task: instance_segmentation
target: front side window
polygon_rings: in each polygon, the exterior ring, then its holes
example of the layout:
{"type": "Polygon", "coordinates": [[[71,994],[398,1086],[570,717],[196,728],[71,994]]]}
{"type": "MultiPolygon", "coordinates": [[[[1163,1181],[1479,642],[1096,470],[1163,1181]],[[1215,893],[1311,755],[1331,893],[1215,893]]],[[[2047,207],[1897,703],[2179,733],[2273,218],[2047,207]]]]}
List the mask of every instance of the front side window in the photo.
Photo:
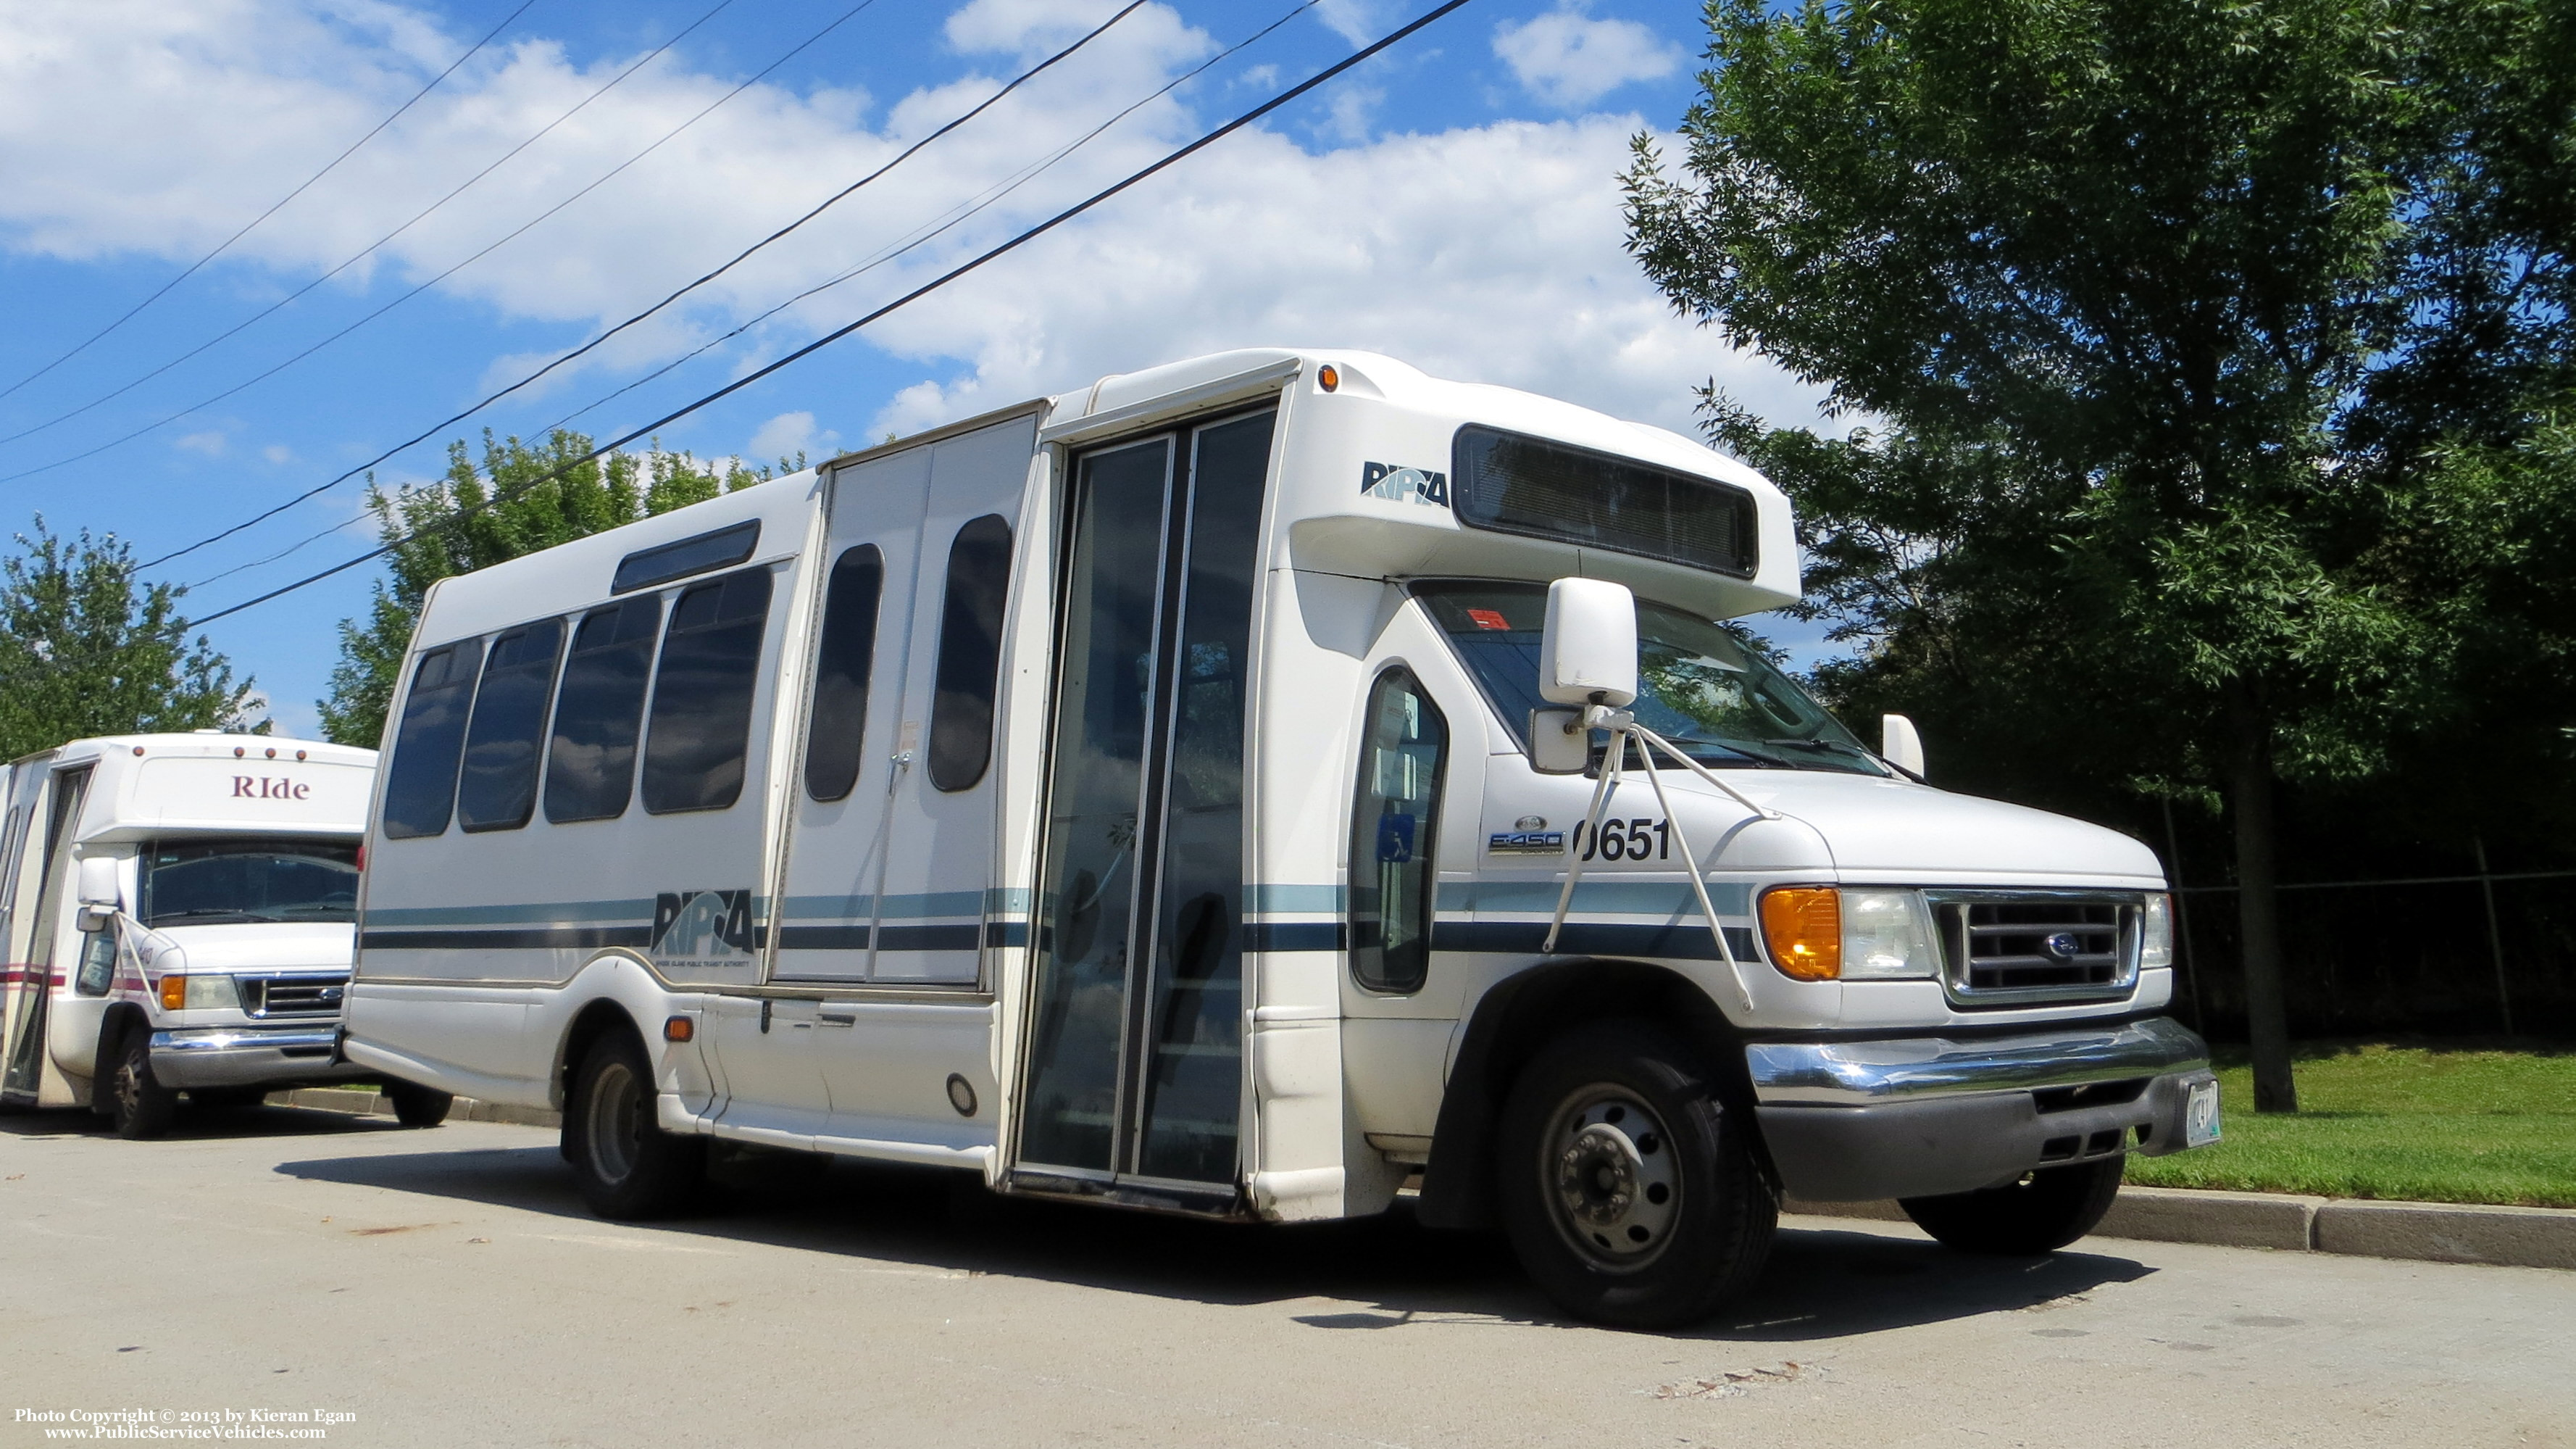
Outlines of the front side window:
{"type": "Polygon", "coordinates": [[[810,797],[819,802],[841,801],[853,791],[862,768],[865,723],[884,575],[883,558],[877,546],[865,543],[846,550],[835,563],[828,583],[818,654],[805,766],[805,784],[810,797]]]}
{"type": "MultiPolygon", "coordinates": [[[[1878,760],[1791,679],[1719,624],[1642,598],[1637,604],[1640,694],[1631,707],[1639,721],[1701,763],[1715,767],[1812,769],[1885,775],[1878,760]]],[[[1531,711],[1548,707],[1538,693],[1538,662],[1547,597],[1545,584],[1501,581],[1442,581],[1413,587],[1508,726],[1525,739],[1531,711]]]]}
{"type": "Polygon", "coordinates": [[[563,635],[562,621],[549,619],[497,636],[489,650],[467,731],[457,803],[458,824],[467,832],[517,829],[527,825],[535,806],[540,758],[539,750],[563,635]]]}
{"type": "Polygon", "coordinates": [[[753,707],[772,586],[770,570],[758,567],[692,587],[681,594],[672,609],[653,688],[640,794],[648,814],[728,809],[738,799],[744,783],[753,707]]]}
{"type": "Polygon", "coordinates": [[[1352,820],[1349,862],[1350,955],[1355,979],[1366,989],[1399,994],[1420,989],[1427,977],[1436,884],[1436,827],[1448,735],[1445,718],[1408,670],[1394,669],[1380,676],[1369,697],[1360,751],[1358,789],[1352,820]]]}
{"type": "Polygon", "coordinates": [[[420,655],[406,701],[388,771],[383,807],[384,833],[393,839],[438,836],[447,829],[453,810],[460,761],[475,678],[483,655],[480,639],[467,639],[420,655]]]}
{"type": "Polygon", "coordinates": [[[355,843],[284,838],[197,839],[156,841],[143,855],[137,917],[149,927],[235,923],[344,922],[354,921],[359,877],[355,843]]]}
{"type": "Polygon", "coordinates": [[[637,743],[663,605],[660,595],[643,595],[585,613],[575,632],[554,712],[544,790],[547,819],[556,823],[618,818],[626,811],[632,791],[637,743]]]}
{"type": "Polygon", "coordinates": [[[1003,617],[1009,572],[1012,529],[998,514],[972,519],[959,530],[951,550],[945,590],[928,751],[928,775],[935,788],[951,792],[969,789],[982,779],[990,758],[1003,617]]]}

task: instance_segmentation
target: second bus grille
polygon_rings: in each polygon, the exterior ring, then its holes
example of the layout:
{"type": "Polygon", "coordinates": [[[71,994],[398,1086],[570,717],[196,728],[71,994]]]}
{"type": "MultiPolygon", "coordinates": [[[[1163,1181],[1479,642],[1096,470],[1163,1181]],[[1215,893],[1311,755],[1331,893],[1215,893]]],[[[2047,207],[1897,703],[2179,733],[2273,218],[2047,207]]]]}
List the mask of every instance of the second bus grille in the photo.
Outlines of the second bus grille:
{"type": "Polygon", "coordinates": [[[1932,902],[1939,924],[1950,994],[1963,1004],[2019,1005],[2124,994],[2134,979],[2138,906],[2121,899],[2048,894],[1992,895],[1962,893],[1946,899],[1936,893],[1932,902]]]}
{"type": "Polygon", "coordinates": [[[243,976],[236,978],[245,1013],[259,1019],[286,1017],[333,1017],[340,1012],[348,979],[346,975],[326,976],[243,976]]]}

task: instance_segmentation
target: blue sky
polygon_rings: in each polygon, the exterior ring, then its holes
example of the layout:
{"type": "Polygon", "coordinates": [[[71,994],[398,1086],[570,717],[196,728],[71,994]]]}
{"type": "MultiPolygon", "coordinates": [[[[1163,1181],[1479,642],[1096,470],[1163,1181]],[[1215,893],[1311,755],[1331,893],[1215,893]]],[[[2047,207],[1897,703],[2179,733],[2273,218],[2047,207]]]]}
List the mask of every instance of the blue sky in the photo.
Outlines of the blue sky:
{"type": "MultiPolygon", "coordinates": [[[[153,559],[317,485],[583,342],[841,188],[1113,13],[1109,0],[872,0],[585,0],[532,0],[487,46],[327,176],[116,331],[1,400],[0,519],[119,534],[153,559]],[[356,257],[360,260],[234,335],[144,378],[356,257]],[[416,222],[422,210],[549,125],[554,128],[416,222]],[[465,260],[595,182],[597,187],[476,260],[465,260]],[[299,362],[288,359],[420,289],[299,362]]],[[[1527,387],[1684,429],[1693,386],[1712,375],[1780,422],[1811,421],[1814,393],[1669,314],[1621,253],[1615,180],[1632,133],[1672,127],[1689,103],[1700,33],[1696,6],[1679,0],[1478,0],[1402,46],[1019,254],[662,432],[661,444],[705,457],[816,455],[1199,351],[1277,343],[1381,349],[1444,375],[1527,387]]],[[[287,194],[519,8],[520,0],[18,0],[0,20],[0,388],[36,374],[287,194]]],[[[1392,0],[1323,0],[1157,101],[1147,96],[1297,8],[1294,0],[1153,0],[1044,76],[688,302],[377,471],[389,485],[437,473],[445,435],[534,434],[561,420],[613,437],[806,342],[1330,63],[1429,6],[1392,0]],[[933,240],[719,341],[784,300],[875,258],[979,200],[1139,100],[1144,106],[933,240]]],[[[362,551],[371,541],[355,479],[250,531],[157,568],[202,615],[362,551]]],[[[363,608],[371,566],[214,624],[211,638],[258,681],[282,730],[310,733],[343,618],[363,608]]]]}

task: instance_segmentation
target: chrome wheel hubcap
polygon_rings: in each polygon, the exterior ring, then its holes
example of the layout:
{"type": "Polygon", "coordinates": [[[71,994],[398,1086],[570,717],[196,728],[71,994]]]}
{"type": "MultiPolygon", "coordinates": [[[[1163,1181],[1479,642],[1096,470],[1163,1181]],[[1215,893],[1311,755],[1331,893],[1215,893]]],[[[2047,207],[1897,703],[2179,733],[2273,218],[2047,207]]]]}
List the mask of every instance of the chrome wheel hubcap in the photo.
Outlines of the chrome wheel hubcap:
{"type": "Polygon", "coordinates": [[[1681,1207],[1678,1165],[1666,1126],[1647,1103],[1624,1088],[1598,1084],[1573,1094],[1557,1112],[1544,1145],[1543,1171],[1552,1218],[1561,1236],[1584,1257],[1600,1267],[1621,1270],[1641,1269],[1663,1251],[1681,1207]]]}
{"type": "Polygon", "coordinates": [[[597,1076],[586,1116],[588,1147],[595,1171],[605,1182],[621,1183],[631,1174],[639,1157],[643,1124],[640,1097],[632,1071],[623,1063],[610,1063],[597,1076]]]}

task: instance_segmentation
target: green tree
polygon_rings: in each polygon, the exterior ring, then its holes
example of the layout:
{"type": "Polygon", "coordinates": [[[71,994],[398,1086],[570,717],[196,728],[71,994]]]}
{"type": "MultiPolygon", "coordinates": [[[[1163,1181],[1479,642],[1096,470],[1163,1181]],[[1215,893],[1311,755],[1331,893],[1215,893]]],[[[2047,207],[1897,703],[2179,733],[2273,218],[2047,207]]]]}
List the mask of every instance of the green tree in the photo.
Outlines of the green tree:
{"type": "Polygon", "coordinates": [[[1831,407],[1887,426],[1845,442],[1759,436],[1721,408],[1716,423],[1801,492],[1824,561],[1820,607],[1880,646],[1863,668],[2032,702],[2131,776],[2214,782],[2232,819],[2259,1110],[2295,1110],[2280,973],[2274,811],[2279,778],[2351,776],[2379,768],[2400,725],[2436,707],[2457,636],[2454,596],[2406,542],[2422,519],[2406,489],[2439,437],[2471,427],[2511,436],[2517,399],[2549,368],[2566,239],[2500,184],[2476,148],[2518,146],[2535,175],[2565,161],[2531,139],[2554,124],[2546,97],[2505,119],[2493,107],[2503,78],[2539,96],[2536,5],[2336,0],[1863,0],[1772,14],[1754,0],[1715,0],[1705,95],[1686,118],[1684,176],[1675,179],[1644,136],[1626,181],[1632,250],[1674,303],[1830,390],[1831,407]],[[2487,386],[2462,388],[2446,372],[2478,329],[2517,343],[2484,351],[2487,386]]]}
{"type": "MultiPolygon", "coordinates": [[[[559,428],[539,445],[485,431],[479,466],[464,440],[450,442],[448,471],[436,482],[386,491],[370,477],[367,504],[387,545],[387,578],[375,582],[367,616],[340,622],[340,652],[325,700],[316,701],[325,736],[337,742],[376,748],[423,600],[435,582],[679,508],[769,479],[775,470],[730,459],[721,470],[685,452],[614,453],[594,460],[589,437],[559,428]]],[[[806,465],[802,456],[779,460],[776,472],[792,472],[806,465]]]]}
{"type": "Polygon", "coordinates": [[[191,641],[175,607],[182,590],[169,584],[141,585],[127,544],[113,535],[95,539],[85,530],[71,540],[52,534],[39,516],[32,535],[16,535],[19,554],[0,562],[0,759],[11,758],[78,738],[108,734],[222,728],[266,732],[267,722],[249,720],[256,705],[252,680],[234,680],[231,665],[201,636],[191,641]]]}

